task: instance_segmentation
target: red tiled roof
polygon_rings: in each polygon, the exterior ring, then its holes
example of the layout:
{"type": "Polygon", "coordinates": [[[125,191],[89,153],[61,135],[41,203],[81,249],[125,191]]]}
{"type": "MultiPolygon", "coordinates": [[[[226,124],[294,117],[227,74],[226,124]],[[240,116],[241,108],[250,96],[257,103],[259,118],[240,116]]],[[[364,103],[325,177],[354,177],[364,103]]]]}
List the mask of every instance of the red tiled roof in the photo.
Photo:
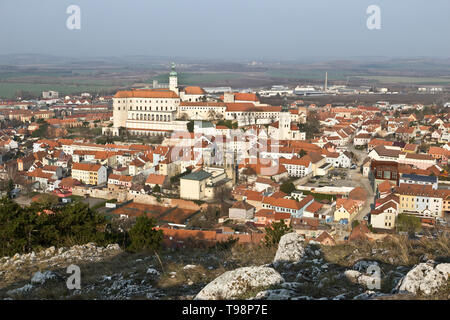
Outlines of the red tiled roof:
{"type": "Polygon", "coordinates": [[[178,98],[178,96],[175,92],[168,90],[143,89],[132,89],[134,90],[122,91],[118,91],[114,96],[114,98],[178,98]]]}

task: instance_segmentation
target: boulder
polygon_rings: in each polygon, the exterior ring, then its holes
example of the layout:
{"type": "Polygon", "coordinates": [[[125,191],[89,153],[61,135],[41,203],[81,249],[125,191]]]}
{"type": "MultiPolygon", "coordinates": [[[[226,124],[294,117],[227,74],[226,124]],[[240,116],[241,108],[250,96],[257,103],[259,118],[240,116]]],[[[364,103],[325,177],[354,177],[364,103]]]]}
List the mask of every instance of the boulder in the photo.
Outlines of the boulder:
{"type": "Polygon", "coordinates": [[[305,250],[303,244],[303,239],[300,235],[294,232],[283,235],[282,237],[281,237],[275,257],[273,261],[274,265],[285,262],[293,263],[298,262],[302,259],[305,254],[305,250]]]}
{"type": "Polygon", "coordinates": [[[58,277],[54,272],[50,271],[44,271],[43,273],[39,271],[38,271],[32,276],[31,281],[31,283],[34,284],[43,284],[49,280],[57,279],[58,277]]]}
{"type": "Polygon", "coordinates": [[[436,265],[432,263],[420,263],[408,272],[399,282],[393,292],[409,292],[415,294],[420,292],[426,295],[430,295],[437,292],[441,286],[443,286],[447,282],[450,272],[450,263],[444,263],[436,265]]]}
{"type": "Polygon", "coordinates": [[[244,294],[250,290],[281,284],[285,281],[280,274],[273,268],[256,266],[254,267],[244,267],[231,271],[225,272],[202,289],[195,298],[197,300],[218,300],[235,299],[244,294]]]}

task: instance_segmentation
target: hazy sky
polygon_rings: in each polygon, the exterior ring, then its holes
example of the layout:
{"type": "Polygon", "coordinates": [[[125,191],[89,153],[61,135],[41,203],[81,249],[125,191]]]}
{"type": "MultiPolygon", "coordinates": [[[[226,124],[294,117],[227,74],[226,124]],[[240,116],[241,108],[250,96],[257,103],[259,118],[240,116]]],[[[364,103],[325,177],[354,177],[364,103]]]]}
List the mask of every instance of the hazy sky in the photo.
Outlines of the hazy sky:
{"type": "Polygon", "coordinates": [[[450,0],[225,0],[4,0],[0,0],[0,54],[21,53],[35,53],[74,56],[112,56],[135,55],[202,57],[225,59],[298,59],[314,57],[327,57],[338,58],[364,56],[410,57],[424,56],[431,57],[450,57],[450,0]],[[69,30],[66,26],[67,15],[66,10],[71,3],[81,8],[81,30],[69,30]],[[381,30],[368,30],[366,23],[368,16],[365,11],[369,5],[379,5],[381,9],[381,30]]]}

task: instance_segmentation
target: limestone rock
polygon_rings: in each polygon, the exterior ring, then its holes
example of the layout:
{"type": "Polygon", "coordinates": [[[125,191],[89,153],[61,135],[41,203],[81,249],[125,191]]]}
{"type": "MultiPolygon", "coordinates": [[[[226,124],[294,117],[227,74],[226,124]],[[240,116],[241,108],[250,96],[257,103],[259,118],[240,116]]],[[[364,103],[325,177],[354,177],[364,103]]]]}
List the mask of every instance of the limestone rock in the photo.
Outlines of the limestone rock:
{"type": "Polygon", "coordinates": [[[280,284],[285,281],[282,277],[275,269],[266,267],[261,267],[244,267],[231,271],[225,272],[202,289],[195,298],[197,300],[211,300],[232,299],[236,298],[252,289],[280,284]]]}
{"type": "Polygon", "coordinates": [[[50,271],[44,271],[43,273],[39,271],[38,271],[32,276],[31,281],[31,283],[34,284],[43,284],[49,280],[57,279],[58,277],[54,272],[50,271]]]}
{"type": "Polygon", "coordinates": [[[445,284],[448,279],[450,272],[450,263],[444,263],[436,265],[429,263],[420,263],[410,270],[402,280],[398,284],[394,291],[395,292],[408,292],[416,294],[420,292],[426,295],[429,295],[437,292],[441,286],[445,284]]]}
{"type": "Polygon", "coordinates": [[[290,290],[286,289],[277,289],[275,290],[265,290],[258,293],[254,298],[256,300],[289,300],[293,297],[297,295],[295,291],[290,290]]]}
{"type": "Polygon", "coordinates": [[[295,263],[300,261],[305,254],[305,250],[303,244],[303,238],[295,232],[286,234],[281,237],[275,257],[273,263],[276,265],[280,263],[287,262],[295,263]]]}

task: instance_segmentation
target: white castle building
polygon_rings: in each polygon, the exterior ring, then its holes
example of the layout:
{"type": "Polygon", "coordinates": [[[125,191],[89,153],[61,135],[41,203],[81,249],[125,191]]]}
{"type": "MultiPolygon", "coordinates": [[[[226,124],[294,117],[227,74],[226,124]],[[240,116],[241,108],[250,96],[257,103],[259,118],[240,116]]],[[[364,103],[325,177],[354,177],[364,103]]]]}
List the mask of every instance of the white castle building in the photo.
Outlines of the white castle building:
{"type": "Polygon", "coordinates": [[[199,101],[204,99],[205,95],[204,91],[198,87],[186,87],[180,92],[178,85],[178,76],[173,63],[172,70],[169,75],[169,88],[157,89],[134,89],[123,91],[118,91],[113,98],[113,127],[103,128],[103,133],[110,133],[114,135],[119,135],[120,129],[124,129],[136,135],[152,135],[167,134],[173,131],[178,131],[187,130],[186,125],[188,121],[183,121],[177,120],[178,114],[178,109],[181,101],[199,101]]]}
{"type": "Polygon", "coordinates": [[[237,122],[239,126],[245,126],[257,124],[271,124],[271,134],[280,139],[301,139],[297,127],[290,122],[298,122],[292,118],[298,118],[298,113],[293,113],[289,110],[280,106],[272,106],[260,103],[256,93],[239,93],[227,92],[221,98],[222,102],[215,102],[207,101],[205,92],[202,88],[190,86],[180,89],[178,85],[178,76],[173,63],[169,77],[169,83],[168,87],[148,89],[135,89],[118,91],[113,98],[113,127],[103,127],[103,134],[119,135],[121,130],[126,130],[135,135],[167,135],[174,131],[186,131],[188,120],[229,120],[237,122]]]}

